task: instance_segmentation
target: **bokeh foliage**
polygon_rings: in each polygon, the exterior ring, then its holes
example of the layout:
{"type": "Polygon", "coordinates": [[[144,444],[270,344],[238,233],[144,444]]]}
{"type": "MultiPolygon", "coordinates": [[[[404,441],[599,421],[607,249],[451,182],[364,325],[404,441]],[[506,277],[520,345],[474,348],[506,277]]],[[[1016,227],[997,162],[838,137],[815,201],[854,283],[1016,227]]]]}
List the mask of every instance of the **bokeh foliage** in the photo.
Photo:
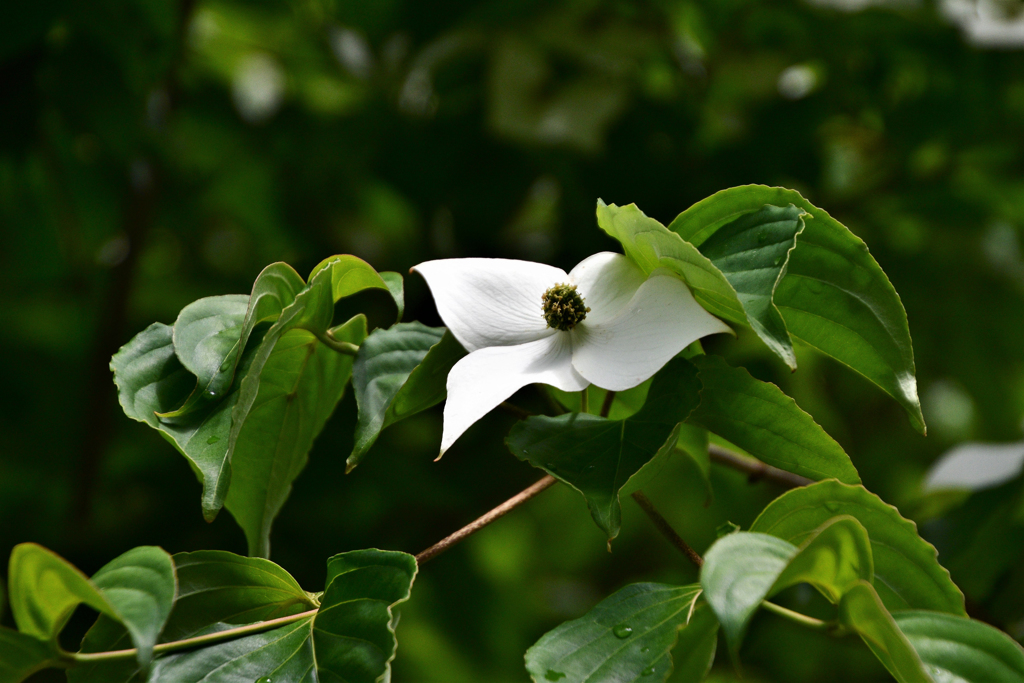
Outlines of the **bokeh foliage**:
{"type": "MultiPolygon", "coordinates": [[[[155,319],[170,324],[182,306],[204,295],[245,293],[264,264],[284,260],[305,273],[329,253],[354,253],[384,272],[442,256],[498,256],[547,261],[568,269],[591,252],[617,248],[595,225],[595,200],[638,206],[665,224],[693,203],[725,187],[755,182],[796,188],[865,239],[907,308],[929,437],[915,433],[901,408],[858,376],[797,346],[795,375],[749,334],[713,341],[715,350],[792,395],[850,454],[867,488],[918,521],[968,599],[969,614],[1024,637],[1021,547],[1024,531],[1020,481],[953,502],[920,496],[921,475],[940,452],[963,440],[1018,441],[1024,412],[1024,269],[1019,244],[1024,215],[1024,54],[972,46],[932,2],[846,11],[820,3],[560,0],[421,3],[390,1],[49,0],[18,4],[0,25],[0,261],[4,395],[0,419],[0,556],[21,541],[41,542],[90,574],[132,546],[159,545],[172,553],[205,549],[245,550],[244,538],[228,516],[204,523],[194,476],[169,445],[121,415],[107,365],[112,352],[155,319]]],[[[694,582],[697,575],[650,528],[628,500],[612,555],[572,491],[557,487],[427,567],[402,615],[396,681],[519,681],[523,653],[541,634],[631,581],[694,582]]],[[[322,585],[325,557],[367,546],[417,552],[534,480],[538,474],[506,451],[500,440],[513,418],[494,414],[475,427],[436,465],[441,413],[436,409],[386,430],[353,474],[343,475],[356,421],[350,394],[329,422],[275,527],[274,558],[306,585],[322,585]]],[[[727,515],[745,528],[780,489],[713,467],[713,501],[703,507],[706,488],[696,467],[679,459],[645,489],[690,543],[704,551],[727,515]]],[[[861,645],[811,637],[763,614],[754,620],[743,651],[748,680],[861,680],[881,673],[861,645]]],[[[440,324],[424,285],[408,277],[406,319],[440,324]]],[[[370,325],[391,324],[394,308],[381,291],[346,306],[371,309],[370,325]]],[[[787,597],[805,611],[814,596],[798,590],[787,597]]],[[[516,400],[540,407],[541,397],[527,390],[516,400]]],[[[733,676],[723,660],[713,675],[733,676]]]]}

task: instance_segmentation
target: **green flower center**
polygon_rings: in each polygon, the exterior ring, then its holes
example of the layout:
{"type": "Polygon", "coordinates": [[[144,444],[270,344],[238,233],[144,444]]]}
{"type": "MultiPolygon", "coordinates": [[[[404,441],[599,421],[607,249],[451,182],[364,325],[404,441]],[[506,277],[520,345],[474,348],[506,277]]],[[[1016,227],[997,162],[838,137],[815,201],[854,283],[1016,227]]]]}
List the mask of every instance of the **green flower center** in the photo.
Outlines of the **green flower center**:
{"type": "Polygon", "coordinates": [[[565,331],[570,330],[577,324],[584,320],[590,308],[586,306],[575,285],[558,284],[546,291],[542,297],[542,305],[543,315],[549,327],[565,331]]]}

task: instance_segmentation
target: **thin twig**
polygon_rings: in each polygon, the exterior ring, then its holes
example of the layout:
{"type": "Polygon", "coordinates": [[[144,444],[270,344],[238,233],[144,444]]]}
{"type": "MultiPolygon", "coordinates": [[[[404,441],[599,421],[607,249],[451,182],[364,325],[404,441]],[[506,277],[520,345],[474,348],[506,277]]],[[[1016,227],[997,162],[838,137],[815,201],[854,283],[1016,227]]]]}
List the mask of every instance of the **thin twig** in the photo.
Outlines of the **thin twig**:
{"type": "Polygon", "coordinates": [[[649,499],[640,490],[632,493],[632,497],[648,516],[658,530],[698,568],[703,566],[703,558],[683,540],[657,510],[649,499]]]}
{"type": "MultiPolygon", "coordinates": [[[[319,609],[314,609],[302,613],[241,626],[200,636],[155,645],[153,649],[154,655],[182,650],[204,645],[220,642],[241,636],[264,631],[315,616],[319,609]]],[[[134,659],[137,655],[137,648],[90,653],[75,652],[67,654],[76,662],[92,662],[125,659],[134,659]]]]}
{"type": "Polygon", "coordinates": [[[600,411],[600,417],[608,417],[616,394],[617,392],[608,390],[606,394],[600,411]]]}
{"type": "Polygon", "coordinates": [[[490,524],[551,486],[558,481],[553,477],[548,475],[464,527],[415,556],[417,563],[421,564],[433,558],[477,531],[490,524]]]}
{"type": "Polygon", "coordinates": [[[506,412],[520,419],[525,419],[535,415],[535,414],[511,403],[507,402],[502,402],[497,406],[506,412]]]}
{"type": "Polygon", "coordinates": [[[583,389],[580,393],[580,413],[589,413],[589,395],[587,389],[583,389]]]}
{"type": "Polygon", "coordinates": [[[732,468],[747,474],[751,483],[763,479],[767,480],[787,488],[795,488],[809,485],[815,482],[811,479],[777,468],[713,444],[709,444],[709,456],[712,461],[732,468]]]}

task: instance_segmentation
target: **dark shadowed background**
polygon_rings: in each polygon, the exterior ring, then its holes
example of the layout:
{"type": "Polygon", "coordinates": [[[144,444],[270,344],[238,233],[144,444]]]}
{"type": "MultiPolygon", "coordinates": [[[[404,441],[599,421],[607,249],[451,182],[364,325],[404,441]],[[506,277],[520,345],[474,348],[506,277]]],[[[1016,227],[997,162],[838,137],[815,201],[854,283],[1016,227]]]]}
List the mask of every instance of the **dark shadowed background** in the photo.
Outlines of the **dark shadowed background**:
{"type": "MultiPolygon", "coordinates": [[[[725,187],[758,182],[796,188],[864,238],[907,308],[929,437],[918,436],[897,404],[844,367],[802,351],[793,375],[748,332],[707,346],[789,392],[848,450],[867,487],[917,521],[967,595],[970,614],[1024,637],[1024,508],[1020,478],[966,499],[921,495],[928,464],[958,442],[1019,442],[1024,414],[1024,147],[1024,6],[1015,0],[761,2],[752,0],[614,2],[593,0],[439,2],[330,0],[35,0],[0,9],[0,532],[0,556],[21,541],[41,542],[90,573],[132,546],[157,544],[172,552],[210,548],[245,552],[244,537],[226,512],[210,525],[201,518],[198,484],[184,458],[153,431],[121,414],[107,363],[115,350],[152,321],[172,323],[180,307],[204,295],[247,292],[263,265],[284,260],[304,273],[331,253],[354,253],[380,269],[404,271],[424,259],[496,255],[545,261],[567,269],[589,254],[618,246],[595,227],[595,200],[636,205],[665,224],[695,201],[725,187]]],[[[694,581],[696,573],[625,500],[623,530],[610,555],[580,496],[560,485],[423,568],[401,620],[395,683],[526,681],[521,655],[542,633],[632,580],[694,581]]],[[[320,438],[274,529],[274,558],[311,590],[322,584],[328,555],[365,546],[418,552],[541,476],[502,446],[514,418],[496,413],[480,422],[437,464],[440,407],[388,429],[356,472],[344,475],[356,406],[347,395],[320,438]]],[[[743,651],[746,681],[885,680],[885,674],[858,640],[833,641],[762,613],[743,651]]],[[[781,488],[715,468],[711,502],[691,465],[676,461],[646,491],[690,543],[703,552],[726,519],[745,526],[781,488]]],[[[362,308],[378,326],[393,316],[387,297],[367,294],[339,305],[338,322],[362,308]]],[[[406,319],[441,324],[422,280],[410,276],[406,319]]],[[[713,677],[736,677],[722,652],[713,677]]],[[[89,625],[84,611],[71,624],[69,642],[89,625]]],[[[516,399],[525,406],[540,403],[529,388],[516,399]]]]}

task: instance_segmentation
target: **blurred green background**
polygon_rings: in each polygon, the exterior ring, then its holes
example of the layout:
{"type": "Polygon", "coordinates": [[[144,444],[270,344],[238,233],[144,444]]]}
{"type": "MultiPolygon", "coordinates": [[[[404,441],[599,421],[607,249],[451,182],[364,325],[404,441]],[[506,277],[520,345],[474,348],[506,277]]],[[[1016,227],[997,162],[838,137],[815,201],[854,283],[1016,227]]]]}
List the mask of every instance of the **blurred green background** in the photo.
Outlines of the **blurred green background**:
{"type": "MultiPolygon", "coordinates": [[[[896,403],[841,366],[804,352],[793,375],[747,332],[707,347],[785,389],[847,449],[869,488],[916,520],[966,593],[970,614],[1024,637],[1024,508],[1020,479],[965,499],[921,495],[922,475],[937,456],[961,441],[1020,441],[1024,411],[1024,269],[1019,246],[1024,220],[1024,5],[1008,0],[762,2],[754,0],[612,2],[595,0],[417,2],[334,0],[37,0],[0,9],[0,368],[0,556],[18,542],[39,541],[90,573],[133,545],[158,544],[172,552],[210,548],[244,552],[244,537],[226,512],[208,526],[200,514],[198,484],[183,458],[155,432],[122,416],[107,366],[111,353],[152,321],[171,323],[182,306],[201,296],[246,292],[263,265],[283,259],[304,273],[328,254],[353,252],[382,270],[402,271],[430,257],[495,256],[545,261],[569,269],[587,254],[618,247],[595,227],[595,201],[631,203],[664,222],[716,190],[750,182],[796,188],[863,237],[901,295],[909,317],[929,437],[917,436],[896,403]]],[[[632,580],[693,581],[697,574],[650,526],[632,501],[624,501],[624,529],[610,554],[578,495],[561,485],[424,567],[402,615],[395,683],[526,681],[521,655],[542,633],[632,580]]],[[[540,474],[509,455],[501,443],[514,418],[496,413],[477,424],[439,463],[440,407],[390,428],[356,472],[344,476],[356,406],[349,394],[325,429],[274,530],[274,558],[312,591],[322,586],[328,555],[365,546],[418,552],[535,480],[540,474]]],[[[886,680],[858,640],[833,641],[761,613],[743,650],[746,681],[886,680]]],[[[645,490],[683,535],[702,552],[726,519],[745,526],[782,489],[715,468],[712,500],[692,465],[677,460],[645,490]]],[[[385,296],[367,295],[339,305],[337,321],[363,308],[378,326],[394,315],[385,296]]],[[[441,324],[421,279],[411,276],[406,319],[441,324]]],[[[788,605],[818,610],[809,591],[792,591],[788,605]]],[[[84,612],[71,623],[68,646],[89,626],[84,612]]],[[[730,681],[736,676],[721,653],[713,676],[730,681]]],[[[529,388],[515,399],[526,407],[542,405],[529,388]]]]}

